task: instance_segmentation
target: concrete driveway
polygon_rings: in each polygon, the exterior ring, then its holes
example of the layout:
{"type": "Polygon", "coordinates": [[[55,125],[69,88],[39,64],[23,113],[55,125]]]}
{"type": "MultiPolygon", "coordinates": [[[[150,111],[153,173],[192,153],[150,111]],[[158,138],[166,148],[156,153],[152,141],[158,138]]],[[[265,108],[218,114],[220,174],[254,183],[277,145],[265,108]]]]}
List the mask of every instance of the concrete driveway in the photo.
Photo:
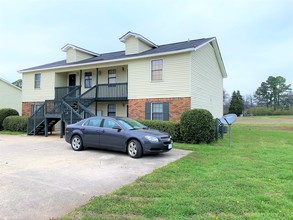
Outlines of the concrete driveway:
{"type": "Polygon", "coordinates": [[[73,151],[68,143],[56,136],[42,137],[44,136],[20,136],[0,135],[0,219],[15,219],[19,220],[24,219],[47,219],[60,217],[80,206],[87,203],[92,197],[102,195],[110,192],[134,181],[138,178],[146,174],[150,173],[154,170],[180,158],[188,154],[189,151],[178,150],[174,149],[168,153],[152,156],[148,156],[138,159],[132,159],[126,154],[92,149],[79,152],[73,151]]]}

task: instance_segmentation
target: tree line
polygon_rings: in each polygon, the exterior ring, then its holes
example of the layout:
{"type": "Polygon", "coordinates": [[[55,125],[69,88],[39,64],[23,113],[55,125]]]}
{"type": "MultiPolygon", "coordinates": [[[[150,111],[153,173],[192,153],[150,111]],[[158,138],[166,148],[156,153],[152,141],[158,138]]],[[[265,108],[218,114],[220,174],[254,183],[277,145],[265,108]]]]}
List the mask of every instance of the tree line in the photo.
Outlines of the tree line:
{"type": "Polygon", "coordinates": [[[234,113],[238,115],[245,114],[249,114],[249,110],[252,108],[262,107],[274,111],[280,110],[283,111],[287,111],[293,107],[293,95],[292,91],[291,84],[286,84],[286,79],[281,76],[269,76],[267,80],[260,85],[254,93],[253,95],[248,95],[244,97],[240,94],[240,91],[233,91],[231,99],[228,101],[229,96],[225,91],[223,92],[224,106],[224,112],[229,113],[234,113]]]}

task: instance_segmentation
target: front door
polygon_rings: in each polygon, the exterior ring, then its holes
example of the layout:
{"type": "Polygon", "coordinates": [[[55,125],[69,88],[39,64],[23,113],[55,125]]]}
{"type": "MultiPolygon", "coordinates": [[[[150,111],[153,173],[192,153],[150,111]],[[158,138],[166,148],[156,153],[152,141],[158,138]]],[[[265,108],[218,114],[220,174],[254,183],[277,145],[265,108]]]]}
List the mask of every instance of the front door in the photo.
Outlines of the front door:
{"type": "Polygon", "coordinates": [[[72,93],[68,96],[73,97],[75,97],[75,95],[73,91],[75,88],[74,86],[76,86],[76,75],[74,74],[70,74],[69,77],[69,88],[68,93],[72,93]]]}
{"type": "Polygon", "coordinates": [[[76,75],[74,74],[70,74],[69,77],[69,86],[76,86],[76,75]]]}

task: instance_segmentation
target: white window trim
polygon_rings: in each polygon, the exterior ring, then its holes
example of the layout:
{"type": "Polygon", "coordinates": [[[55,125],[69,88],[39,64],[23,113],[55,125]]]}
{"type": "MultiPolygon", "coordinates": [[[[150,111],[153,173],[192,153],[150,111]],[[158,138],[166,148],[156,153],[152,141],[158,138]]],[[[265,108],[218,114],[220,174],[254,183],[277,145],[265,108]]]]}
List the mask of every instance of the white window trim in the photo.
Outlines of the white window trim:
{"type": "Polygon", "coordinates": [[[34,76],[34,89],[41,89],[41,82],[42,74],[40,73],[35,73],[34,76]],[[36,87],[36,75],[39,75],[40,76],[39,83],[39,87],[36,87]]]}
{"type": "Polygon", "coordinates": [[[156,83],[154,82],[160,82],[164,81],[164,58],[158,58],[154,59],[151,59],[150,62],[150,82],[156,83]],[[156,61],[154,60],[162,60],[163,61],[162,74],[162,79],[160,80],[152,80],[152,61],[156,61]]]}

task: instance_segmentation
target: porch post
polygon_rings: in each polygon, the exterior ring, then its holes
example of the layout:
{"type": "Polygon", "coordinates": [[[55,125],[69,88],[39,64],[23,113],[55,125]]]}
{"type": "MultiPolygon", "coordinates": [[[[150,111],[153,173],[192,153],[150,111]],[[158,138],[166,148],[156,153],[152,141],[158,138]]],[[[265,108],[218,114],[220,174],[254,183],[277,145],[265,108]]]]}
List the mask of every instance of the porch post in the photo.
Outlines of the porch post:
{"type": "Polygon", "coordinates": [[[65,132],[64,133],[65,129],[65,124],[63,120],[61,118],[60,129],[60,138],[63,138],[63,136],[65,132]]]}
{"type": "Polygon", "coordinates": [[[80,77],[80,89],[79,93],[80,93],[79,95],[81,95],[81,89],[82,85],[82,70],[80,70],[80,75],[79,73],[80,77]]]}
{"type": "Polygon", "coordinates": [[[48,137],[48,120],[45,116],[45,137],[48,137]]]}
{"type": "Polygon", "coordinates": [[[98,78],[99,72],[99,68],[96,68],[96,90],[95,105],[95,115],[97,115],[97,109],[98,105],[97,107],[98,103],[97,105],[98,90],[98,80],[99,82],[98,78]]]}

